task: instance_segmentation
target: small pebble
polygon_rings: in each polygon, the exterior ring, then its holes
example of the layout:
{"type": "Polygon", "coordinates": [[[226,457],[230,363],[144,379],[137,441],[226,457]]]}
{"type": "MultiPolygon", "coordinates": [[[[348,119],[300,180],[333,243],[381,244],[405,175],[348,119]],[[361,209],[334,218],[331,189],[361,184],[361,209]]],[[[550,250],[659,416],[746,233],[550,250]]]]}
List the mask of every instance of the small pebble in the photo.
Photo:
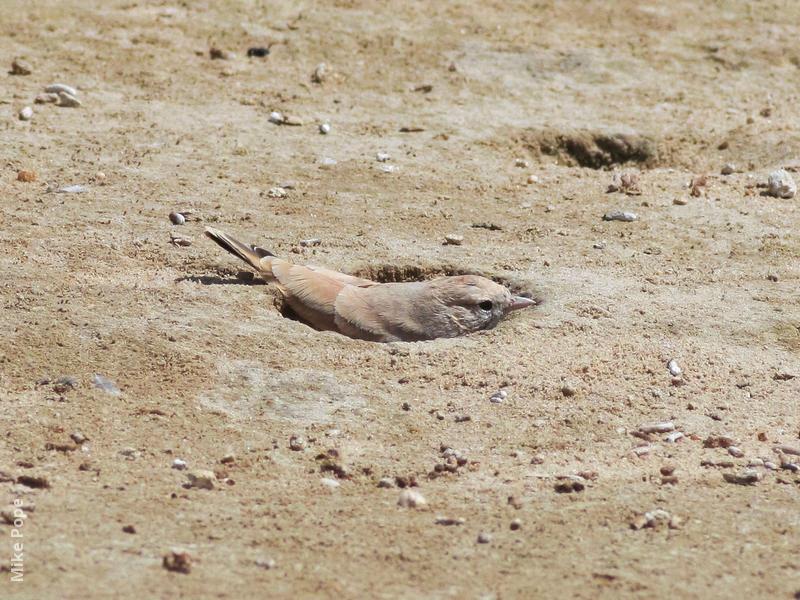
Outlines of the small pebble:
{"type": "Polygon", "coordinates": [[[187,467],[187,462],[184,460],[180,458],[175,458],[172,463],[172,468],[178,470],[185,470],[187,467]]]}
{"type": "Polygon", "coordinates": [[[28,171],[20,170],[17,175],[17,180],[23,182],[32,182],[36,181],[36,173],[32,171],[28,171]]]}
{"type": "Polygon", "coordinates": [[[181,213],[173,212],[169,214],[169,218],[172,223],[176,225],[183,225],[187,219],[181,213]]]}
{"type": "Polygon", "coordinates": [[[234,453],[230,453],[225,455],[220,459],[220,463],[225,464],[229,464],[235,462],[236,457],[234,453]]]}
{"type": "Polygon", "coordinates": [[[477,538],[477,542],[481,544],[486,544],[491,542],[492,540],[492,536],[490,533],[486,532],[480,532],[477,538]]]}
{"type": "Polygon", "coordinates": [[[330,125],[327,123],[323,123],[319,125],[319,133],[325,135],[329,133],[331,129],[330,125]]]}
{"type": "Polygon", "coordinates": [[[463,415],[459,414],[454,417],[454,421],[457,423],[471,421],[471,416],[469,415],[463,415]]]}
{"type": "Polygon", "coordinates": [[[721,174],[724,175],[729,175],[735,173],[736,169],[734,165],[729,163],[729,164],[724,165],[721,170],[721,174]]]}
{"type": "Polygon", "coordinates": [[[684,437],[683,433],[679,431],[675,431],[666,436],[665,440],[668,442],[673,443],[680,439],[684,437]]]}
{"type": "Polygon", "coordinates": [[[295,451],[300,451],[304,450],[306,446],[306,442],[304,438],[300,436],[294,435],[290,437],[289,446],[290,450],[295,451]]]}
{"type": "Polygon", "coordinates": [[[324,486],[330,489],[334,489],[340,487],[340,482],[334,479],[330,478],[321,478],[320,483],[324,486]]]}
{"type": "Polygon", "coordinates": [[[386,162],[390,160],[391,156],[387,153],[383,153],[379,152],[376,156],[376,160],[379,162],[386,162]]]}
{"type": "Polygon", "coordinates": [[[184,246],[184,247],[192,245],[192,241],[190,238],[171,232],[170,235],[170,240],[173,245],[180,246],[184,246]]]}
{"type": "Polygon", "coordinates": [[[216,477],[213,471],[207,470],[196,470],[187,473],[187,479],[189,487],[204,489],[214,489],[216,477]]]}
{"type": "Polygon", "coordinates": [[[266,558],[258,559],[254,561],[254,565],[262,568],[266,570],[269,570],[275,567],[276,562],[273,558],[266,558]]]}
{"type": "Polygon", "coordinates": [[[675,430],[675,426],[673,422],[669,421],[651,425],[644,425],[639,427],[639,431],[646,434],[655,433],[667,433],[675,430]]]}
{"type": "Polygon", "coordinates": [[[490,398],[490,402],[495,403],[502,403],[506,399],[508,395],[506,391],[501,389],[494,393],[490,398]]]}
{"type": "Polygon", "coordinates": [[[679,377],[682,375],[682,371],[679,365],[675,359],[671,359],[667,364],[668,369],[670,373],[673,377],[679,377]]]}
{"type": "Polygon", "coordinates": [[[510,526],[509,524],[510,529],[515,531],[520,529],[522,525],[522,521],[520,518],[516,518],[511,521],[510,526]]]}
{"type": "Polygon", "coordinates": [[[122,449],[119,453],[121,455],[131,459],[135,459],[142,454],[132,447],[127,447],[122,449]]]}
{"type": "Polygon", "coordinates": [[[283,198],[287,196],[287,191],[282,187],[271,187],[267,193],[268,197],[275,198],[283,198]]]}
{"type": "Polygon", "coordinates": [[[99,181],[103,181],[104,180],[106,176],[104,172],[100,171],[98,171],[95,175],[95,179],[99,181]]]}
{"type": "Polygon", "coordinates": [[[76,89],[68,85],[64,84],[56,83],[58,84],[52,84],[45,87],[44,90],[47,93],[53,93],[55,94],[66,93],[72,96],[76,96],[78,92],[76,89]]]}
{"type": "Polygon", "coordinates": [[[435,524],[439,525],[448,526],[458,526],[462,525],[467,521],[463,518],[454,518],[442,516],[437,516],[435,519],[435,524]]]}
{"type": "Polygon", "coordinates": [[[534,175],[529,175],[527,179],[527,183],[530,184],[538,183],[539,179],[538,176],[534,175]]]}
{"type": "Polygon", "coordinates": [[[753,485],[759,481],[762,477],[761,473],[752,469],[748,469],[735,474],[733,473],[724,472],[723,477],[726,482],[741,485],[753,485]]]}
{"type": "Polygon", "coordinates": [[[592,244],[594,249],[599,249],[601,250],[606,248],[607,244],[607,243],[604,239],[603,241],[596,243],[592,244]]]}
{"type": "Polygon", "coordinates": [[[328,77],[327,67],[326,63],[319,63],[315,68],[311,76],[312,83],[322,84],[328,77]]]}
{"type": "Polygon", "coordinates": [[[396,168],[395,165],[382,165],[378,168],[383,172],[387,173],[391,173],[394,172],[396,168]]]}
{"type": "Polygon", "coordinates": [[[298,117],[291,115],[286,115],[283,120],[283,124],[289,126],[301,126],[304,124],[303,120],[298,117]]]}
{"type": "Polygon", "coordinates": [[[51,184],[47,187],[46,191],[49,193],[80,193],[85,192],[87,188],[81,185],[77,185],[61,187],[56,186],[51,184]]]}
{"type": "Polygon", "coordinates": [[[230,60],[235,58],[235,54],[215,47],[211,47],[209,51],[209,55],[212,60],[218,59],[221,60],[230,60]]]}
{"type": "Polygon", "coordinates": [[[270,52],[270,48],[266,47],[252,47],[248,49],[247,54],[248,57],[260,57],[258,58],[266,57],[270,52]]]}
{"type": "Polygon", "coordinates": [[[768,469],[771,470],[777,470],[779,466],[775,463],[771,461],[764,461],[763,466],[768,469]]]}
{"type": "Polygon", "coordinates": [[[276,111],[272,111],[269,115],[269,121],[276,124],[280,125],[284,123],[284,118],[282,114],[281,113],[276,111]]]}
{"type": "Polygon", "coordinates": [[[732,456],[738,458],[740,458],[744,456],[744,452],[738,447],[732,445],[727,448],[728,453],[732,456]]]}
{"type": "Polygon", "coordinates": [[[80,432],[76,432],[70,435],[71,439],[77,444],[80,445],[87,441],[89,439],[80,432]]]}
{"type": "Polygon", "coordinates": [[[687,205],[688,204],[688,200],[686,198],[681,197],[673,199],[673,204],[681,206],[687,205]]]}
{"type": "Polygon", "coordinates": [[[318,246],[321,244],[322,240],[318,238],[308,238],[310,239],[301,240],[299,244],[303,247],[311,247],[318,246]]]}
{"type": "Polygon", "coordinates": [[[530,165],[528,161],[522,158],[519,158],[515,159],[515,166],[521,168],[528,168],[530,165]]]}
{"type": "Polygon", "coordinates": [[[796,448],[791,446],[785,445],[778,445],[773,447],[773,451],[780,453],[788,454],[796,456],[800,456],[800,448],[796,448]]]}
{"type": "Polygon", "coordinates": [[[120,395],[121,391],[120,390],[114,381],[106,378],[99,374],[93,374],[92,382],[96,387],[105,392],[114,395],[120,395]]]}
{"type": "Polygon", "coordinates": [[[791,175],[785,169],[781,169],[770,173],[768,180],[768,194],[780,198],[788,199],[794,197],[797,192],[797,187],[791,175]]]}
{"type": "Polygon", "coordinates": [[[18,116],[20,120],[26,121],[30,120],[33,116],[33,110],[30,106],[26,106],[21,109],[18,116]]]}
{"type": "Polygon", "coordinates": [[[391,488],[395,486],[395,482],[393,478],[389,477],[385,477],[380,479],[378,483],[378,487],[381,488],[391,488]]]}
{"type": "Polygon", "coordinates": [[[634,448],[633,451],[637,456],[642,456],[648,454],[650,450],[650,446],[641,446],[634,448]]]}
{"type": "Polygon", "coordinates": [[[162,566],[167,570],[187,574],[191,573],[191,558],[187,551],[173,551],[164,555],[162,559],[162,566]]]}
{"type": "Polygon", "coordinates": [[[615,211],[606,213],[603,217],[603,220],[608,221],[617,221],[630,222],[634,221],[638,219],[638,215],[631,211],[615,211]]]}
{"type": "Polygon", "coordinates": [[[36,104],[54,103],[58,102],[59,98],[58,93],[41,93],[36,96],[34,100],[36,104]]]}
{"type": "Polygon", "coordinates": [[[25,61],[20,59],[16,59],[12,62],[11,67],[10,74],[15,75],[30,75],[32,72],[32,67],[25,61]]]}
{"type": "Polygon", "coordinates": [[[82,105],[81,101],[71,94],[64,92],[59,92],[59,100],[58,105],[64,107],[79,107],[82,105]]]}
{"type": "Polygon", "coordinates": [[[122,531],[126,533],[133,534],[137,533],[136,532],[135,527],[132,525],[127,525],[122,527],[122,531]]]}
{"type": "Polygon", "coordinates": [[[423,506],[427,504],[427,501],[421,493],[413,489],[404,489],[400,494],[398,501],[399,506],[407,508],[415,508],[423,506]]]}
{"type": "Polygon", "coordinates": [[[321,168],[329,168],[336,165],[337,163],[338,162],[334,159],[329,157],[323,157],[321,163],[321,168]]]}
{"type": "Polygon", "coordinates": [[[463,236],[454,234],[448,234],[444,236],[445,241],[445,245],[462,245],[464,238],[463,236]]]}

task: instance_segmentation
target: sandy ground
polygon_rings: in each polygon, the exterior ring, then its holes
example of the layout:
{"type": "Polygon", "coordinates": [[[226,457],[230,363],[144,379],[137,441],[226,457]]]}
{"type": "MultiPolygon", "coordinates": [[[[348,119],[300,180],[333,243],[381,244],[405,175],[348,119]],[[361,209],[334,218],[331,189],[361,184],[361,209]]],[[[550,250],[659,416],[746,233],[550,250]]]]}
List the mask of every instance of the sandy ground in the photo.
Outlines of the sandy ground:
{"type": "Polygon", "coordinates": [[[2,76],[0,196],[0,438],[2,596],[9,598],[619,598],[793,598],[800,589],[800,478],[774,446],[799,447],[800,349],[800,217],[797,200],[762,195],[771,170],[800,168],[800,119],[797,115],[800,5],[792,2],[399,2],[158,2],[40,1],[26,6],[0,1],[3,61],[25,60],[32,73],[2,76]],[[274,290],[239,276],[244,267],[200,234],[207,223],[291,258],[388,280],[424,278],[447,272],[479,272],[543,300],[539,307],[514,314],[493,330],[458,339],[377,345],[319,332],[281,316],[274,290]],[[58,82],[76,87],[79,108],[33,103],[46,85],[58,82]],[[172,552],[190,555],[190,573],[166,570],[161,560],[172,552]],[[187,486],[187,472],[211,469],[213,490],[187,486]],[[404,486],[425,496],[426,506],[397,506],[404,486]],[[602,221],[615,209],[638,213],[634,222],[602,221]],[[632,175],[630,189],[607,193],[616,175],[632,175]],[[649,433],[640,428],[668,422],[681,434],[649,433]],[[47,193],[48,186],[86,186],[82,193],[47,193]],[[751,486],[727,482],[751,468],[751,486]],[[270,46],[268,57],[247,57],[252,46],[270,46]],[[270,123],[275,110],[301,125],[270,123]],[[463,235],[463,245],[443,245],[446,234],[463,235]],[[323,82],[311,81],[317,64],[325,62],[323,82]],[[169,222],[173,210],[188,216],[183,226],[169,222]],[[25,105],[35,110],[29,122],[16,117],[25,105]],[[683,371],[677,378],[666,367],[673,358],[683,371]],[[33,182],[17,181],[20,170],[36,174],[33,182]],[[489,401],[502,388],[504,403],[489,401]]]}

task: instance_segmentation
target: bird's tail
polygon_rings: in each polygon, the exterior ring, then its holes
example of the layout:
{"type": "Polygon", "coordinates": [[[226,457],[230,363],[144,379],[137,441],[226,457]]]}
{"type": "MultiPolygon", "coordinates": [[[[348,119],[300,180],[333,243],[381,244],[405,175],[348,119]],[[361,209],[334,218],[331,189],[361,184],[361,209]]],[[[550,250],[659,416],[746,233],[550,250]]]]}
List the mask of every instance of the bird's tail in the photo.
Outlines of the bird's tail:
{"type": "Polygon", "coordinates": [[[212,240],[227,251],[243,260],[257,270],[262,271],[264,267],[260,260],[265,257],[274,257],[274,254],[258,246],[245,244],[237,240],[224,232],[211,227],[206,227],[205,234],[212,240]]]}

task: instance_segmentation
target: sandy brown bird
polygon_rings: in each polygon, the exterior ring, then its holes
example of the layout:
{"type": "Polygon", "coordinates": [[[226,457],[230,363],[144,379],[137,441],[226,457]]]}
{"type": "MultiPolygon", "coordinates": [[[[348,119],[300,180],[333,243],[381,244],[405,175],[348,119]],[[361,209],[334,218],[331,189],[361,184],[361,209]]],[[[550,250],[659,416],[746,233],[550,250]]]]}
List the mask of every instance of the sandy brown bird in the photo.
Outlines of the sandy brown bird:
{"type": "Polygon", "coordinates": [[[244,244],[220,230],[208,227],[204,233],[212,240],[253,267],[261,277],[277,286],[289,306],[303,322],[319,330],[332,330],[353,338],[382,342],[428,340],[443,337],[454,337],[494,327],[508,312],[535,304],[533,300],[519,296],[512,296],[508,289],[486,278],[474,275],[449,276],[421,282],[393,283],[379,283],[320,267],[295,265],[258,246],[244,244]]]}

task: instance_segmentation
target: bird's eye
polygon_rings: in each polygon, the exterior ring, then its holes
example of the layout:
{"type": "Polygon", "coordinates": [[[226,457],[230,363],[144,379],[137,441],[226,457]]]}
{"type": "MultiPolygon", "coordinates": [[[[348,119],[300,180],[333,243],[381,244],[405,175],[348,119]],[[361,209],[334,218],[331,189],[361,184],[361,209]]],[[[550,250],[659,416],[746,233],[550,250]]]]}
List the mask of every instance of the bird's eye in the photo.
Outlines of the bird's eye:
{"type": "Polygon", "coordinates": [[[493,307],[493,305],[491,301],[487,300],[483,301],[478,304],[479,308],[486,311],[491,311],[493,307]]]}

